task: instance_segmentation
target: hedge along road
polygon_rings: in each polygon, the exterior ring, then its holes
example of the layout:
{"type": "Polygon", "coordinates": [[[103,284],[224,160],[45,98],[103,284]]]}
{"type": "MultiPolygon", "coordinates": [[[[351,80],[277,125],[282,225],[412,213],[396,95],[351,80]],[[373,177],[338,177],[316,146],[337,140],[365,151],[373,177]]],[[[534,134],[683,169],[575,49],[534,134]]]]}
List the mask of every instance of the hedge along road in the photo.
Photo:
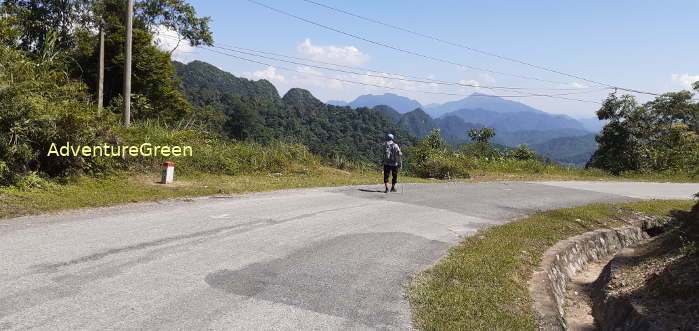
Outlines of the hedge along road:
{"type": "Polygon", "coordinates": [[[410,312],[401,287],[408,276],[436,262],[462,236],[471,235],[480,228],[511,221],[542,210],[599,202],[619,202],[640,199],[688,199],[699,190],[699,184],[572,182],[525,183],[521,182],[406,184],[402,193],[382,194],[378,185],[298,190],[136,204],[47,215],[0,220],[0,329],[49,329],[285,329],[410,329],[410,312]]]}

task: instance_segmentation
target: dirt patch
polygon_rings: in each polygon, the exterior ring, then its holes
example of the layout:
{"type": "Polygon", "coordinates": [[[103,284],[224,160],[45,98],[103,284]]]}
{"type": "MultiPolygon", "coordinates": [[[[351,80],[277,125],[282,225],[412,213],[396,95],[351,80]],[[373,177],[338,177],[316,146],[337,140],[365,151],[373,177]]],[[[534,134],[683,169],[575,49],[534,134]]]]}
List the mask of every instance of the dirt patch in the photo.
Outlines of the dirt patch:
{"type": "Polygon", "coordinates": [[[699,330],[699,259],[699,254],[687,250],[688,243],[681,240],[681,231],[673,230],[656,238],[655,240],[633,249],[627,249],[613,259],[609,267],[608,281],[602,289],[604,298],[594,312],[601,322],[615,319],[609,312],[617,310],[632,310],[634,315],[646,321],[653,329],[672,330],[699,330]],[[627,306],[625,309],[614,306],[627,306]]]}
{"type": "Polygon", "coordinates": [[[611,260],[611,257],[607,257],[596,262],[588,264],[584,269],[572,276],[567,286],[566,298],[564,307],[566,324],[568,329],[581,331],[596,330],[594,319],[592,312],[592,295],[594,291],[594,284],[607,263],[611,260]]]}
{"type": "Polygon", "coordinates": [[[161,183],[161,179],[160,177],[144,175],[140,175],[132,178],[133,181],[139,184],[157,186],[166,188],[171,187],[171,188],[178,187],[190,187],[198,184],[190,181],[176,180],[171,183],[166,185],[161,183]]]}

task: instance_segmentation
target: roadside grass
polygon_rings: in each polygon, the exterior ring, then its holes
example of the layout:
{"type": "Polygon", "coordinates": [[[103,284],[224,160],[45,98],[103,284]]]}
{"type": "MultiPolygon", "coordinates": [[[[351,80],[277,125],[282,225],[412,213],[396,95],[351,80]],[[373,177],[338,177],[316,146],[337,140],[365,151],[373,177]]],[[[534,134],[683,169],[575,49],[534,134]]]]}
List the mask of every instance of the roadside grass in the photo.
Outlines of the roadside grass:
{"type": "Polygon", "coordinates": [[[671,211],[690,210],[695,201],[653,200],[641,202],[614,204],[593,204],[579,207],[554,210],[538,213],[521,220],[483,230],[473,236],[466,238],[458,245],[451,248],[447,256],[430,268],[412,277],[406,288],[406,296],[411,306],[414,324],[417,328],[427,330],[537,330],[532,308],[532,301],[528,294],[527,283],[533,271],[539,265],[542,253],[558,241],[596,229],[620,226],[629,209],[660,216],[670,215],[671,211]]]}
{"type": "MultiPolygon", "coordinates": [[[[157,184],[160,174],[151,172],[131,173],[124,172],[104,177],[79,176],[59,179],[55,181],[44,180],[37,177],[35,188],[0,187],[0,218],[5,218],[82,208],[108,206],[127,203],[202,196],[220,194],[236,194],[287,189],[368,184],[382,185],[382,175],[378,170],[366,167],[352,167],[348,171],[326,166],[306,167],[292,164],[282,173],[270,173],[259,171],[253,174],[230,175],[195,172],[179,172],[174,184],[168,185],[157,184]]],[[[569,180],[606,181],[624,181],[628,178],[610,176],[605,173],[578,169],[563,170],[559,167],[546,167],[545,171],[534,172],[526,168],[517,168],[472,170],[470,178],[457,178],[449,181],[468,182],[513,181],[565,181],[569,180]]],[[[401,183],[437,183],[445,181],[413,177],[403,171],[399,177],[401,183]]],[[[649,178],[638,177],[632,180],[643,181],[649,178]]]]}
{"type": "MultiPolygon", "coordinates": [[[[352,172],[323,167],[319,167],[308,173],[300,173],[232,176],[205,174],[192,174],[177,177],[175,183],[167,185],[158,184],[159,174],[128,175],[124,174],[100,178],[81,176],[67,179],[66,183],[49,185],[42,189],[24,190],[13,188],[0,188],[0,218],[4,218],[82,208],[107,206],[127,203],[222,194],[232,194],[302,188],[366,184],[382,184],[382,175],[373,171],[358,171],[352,172]]],[[[400,181],[421,182],[430,182],[424,179],[404,177],[400,181]]]]}

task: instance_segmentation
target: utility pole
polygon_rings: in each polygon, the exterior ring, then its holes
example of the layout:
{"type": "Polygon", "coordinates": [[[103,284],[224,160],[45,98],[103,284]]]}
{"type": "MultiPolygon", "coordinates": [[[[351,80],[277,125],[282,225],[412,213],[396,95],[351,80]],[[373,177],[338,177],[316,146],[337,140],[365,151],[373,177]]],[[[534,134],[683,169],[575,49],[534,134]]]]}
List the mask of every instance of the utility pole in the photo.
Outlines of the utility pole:
{"type": "Polygon", "coordinates": [[[134,0],[128,0],[127,10],[126,33],[125,61],[124,72],[124,86],[123,90],[124,98],[123,125],[128,128],[130,124],[131,88],[131,73],[132,51],[132,34],[134,0]]]}
{"type": "Polygon", "coordinates": [[[105,23],[102,18],[100,21],[100,48],[99,61],[98,84],[98,108],[97,112],[98,116],[102,114],[101,113],[103,108],[103,95],[104,73],[104,58],[105,46],[104,33],[105,23]]]}

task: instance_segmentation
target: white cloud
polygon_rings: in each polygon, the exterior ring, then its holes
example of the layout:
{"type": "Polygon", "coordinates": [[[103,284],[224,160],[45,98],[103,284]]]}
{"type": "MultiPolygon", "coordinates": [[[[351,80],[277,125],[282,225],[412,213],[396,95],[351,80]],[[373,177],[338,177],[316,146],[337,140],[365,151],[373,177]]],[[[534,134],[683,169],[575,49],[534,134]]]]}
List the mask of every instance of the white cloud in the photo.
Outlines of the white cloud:
{"type": "Polygon", "coordinates": [[[581,83],[576,82],[572,82],[567,84],[561,84],[557,86],[560,88],[564,88],[583,89],[588,88],[590,87],[586,85],[581,83]]]}
{"type": "Polygon", "coordinates": [[[481,86],[480,82],[479,82],[475,80],[461,80],[457,83],[464,85],[469,85],[472,87],[478,88],[481,86]]]}
{"type": "Polygon", "coordinates": [[[326,88],[337,89],[341,88],[344,86],[342,82],[325,75],[324,73],[307,66],[300,66],[296,68],[296,69],[299,74],[294,75],[292,83],[302,87],[307,86],[314,86],[326,88]]]}
{"type": "Polygon", "coordinates": [[[486,84],[484,85],[494,85],[496,82],[496,80],[492,75],[485,73],[479,75],[480,79],[486,84]]]}
{"type": "Polygon", "coordinates": [[[367,62],[370,57],[353,46],[334,46],[330,45],[326,46],[313,45],[308,37],[304,42],[298,45],[297,50],[302,54],[313,60],[318,61],[330,62],[336,64],[355,65],[361,65],[367,62]]]}
{"type": "Polygon", "coordinates": [[[188,62],[192,57],[195,50],[190,44],[188,40],[183,39],[177,32],[162,25],[160,25],[155,28],[153,42],[157,48],[163,51],[171,53],[172,59],[177,61],[188,62]]]}
{"type": "Polygon", "coordinates": [[[282,75],[277,73],[276,68],[272,66],[268,66],[268,67],[262,70],[257,71],[253,72],[246,72],[241,74],[241,76],[257,80],[261,79],[265,79],[271,82],[283,82],[287,79],[282,75]]]}
{"type": "Polygon", "coordinates": [[[680,86],[685,89],[691,90],[694,83],[695,82],[699,81],[699,75],[691,75],[686,73],[684,74],[672,74],[671,78],[673,83],[680,86]]]}

